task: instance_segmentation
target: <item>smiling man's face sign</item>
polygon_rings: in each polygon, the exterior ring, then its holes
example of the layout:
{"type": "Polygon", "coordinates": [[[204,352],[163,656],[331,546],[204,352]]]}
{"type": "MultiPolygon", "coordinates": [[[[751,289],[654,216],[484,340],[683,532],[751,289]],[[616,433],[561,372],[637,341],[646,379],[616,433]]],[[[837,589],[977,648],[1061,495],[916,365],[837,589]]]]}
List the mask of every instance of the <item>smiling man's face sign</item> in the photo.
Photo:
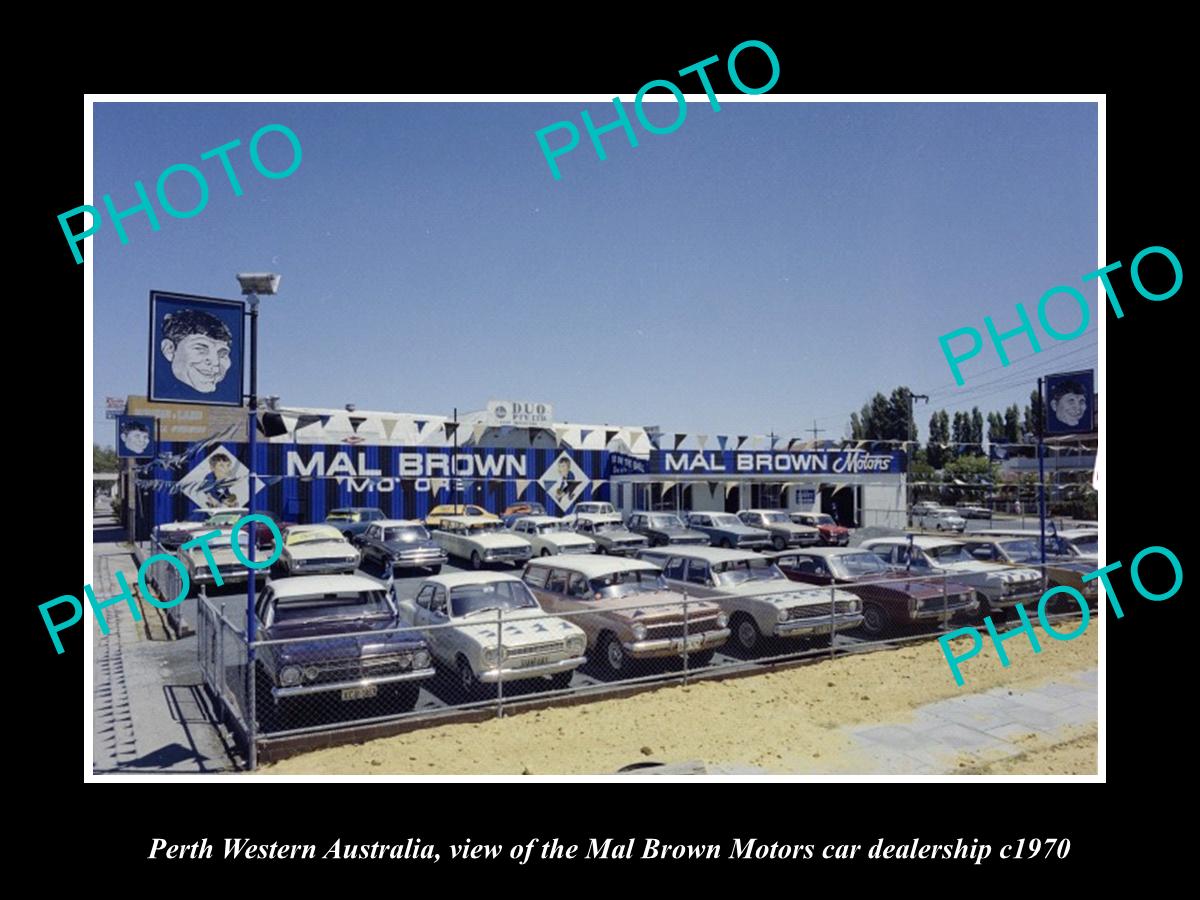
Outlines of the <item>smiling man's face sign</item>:
{"type": "Polygon", "coordinates": [[[1087,409],[1086,397],[1081,394],[1068,393],[1055,400],[1051,400],[1051,407],[1056,417],[1063,423],[1073,427],[1079,424],[1087,409]]]}
{"type": "Polygon", "coordinates": [[[146,450],[149,444],[150,440],[149,434],[145,431],[138,429],[132,429],[124,434],[122,438],[124,443],[128,449],[135,453],[139,454],[146,450]]]}
{"type": "Polygon", "coordinates": [[[176,378],[199,392],[210,393],[216,390],[216,386],[226,375],[231,365],[230,344],[202,334],[190,334],[175,344],[170,339],[163,339],[161,346],[162,353],[171,363],[172,372],[176,378]]]}

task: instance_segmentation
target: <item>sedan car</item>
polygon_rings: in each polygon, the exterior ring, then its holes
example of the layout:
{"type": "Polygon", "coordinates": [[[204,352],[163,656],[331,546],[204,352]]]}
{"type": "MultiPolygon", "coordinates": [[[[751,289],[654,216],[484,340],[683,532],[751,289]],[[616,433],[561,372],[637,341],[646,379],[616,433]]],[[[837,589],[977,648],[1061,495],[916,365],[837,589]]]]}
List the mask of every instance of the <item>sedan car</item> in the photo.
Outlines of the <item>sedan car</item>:
{"type": "Polygon", "coordinates": [[[619,518],[620,515],[612,504],[607,502],[587,501],[576,504],[574,508],[574,513],[577,518],[580,516],[614,516],[619,518]]]}
{"type": "Polygon", "coordinates": [[[355,549],[335,526],[319,524],[315,525],[299,525],[288,528],[283,535],[283,549],[278,564],[285,575],[329,574],[352,573],[360,561],[359,551],[355,549]]]}
{"type": "Polygon", "coordinates": [[[332,509],[326,518],[325,523],[338,529],[347,539],[351,541],[365,530],[371,522],[386,519],[384,512],[378,508],[358,507],[332,509]]]}
{"type": "Polygon", "coordinates": [[[482,693],[481,686],[504,682],[542,680],[549,689],[567,688],[576,668],[585,662],[586,637],[582,629],[558,617],[547,615],[522,580],[514,575],[482,572],[441,575],[423,581],[414,599],[399,603],[402,619],[414,625],[431,626],[423,633],[436,661],[453,676],[457,692],[469,701],[482,693]]]}
{"type": "Polygon", "coordinates": [[[501,518],[505,527],[511,527],[516,520],[524,516],[535,515],[547,515],[546,510],[542,503],[535,502],[521,502],[507,506],[501,516],[501,518]]]}
{"type": "Polygon", "coordinates": [[[646,537],[650,546],[663,546],[671,544],[693,544],[708,545],[709,537],[703,532],[688,528],[678,516],[672,513],[636,511],[630,515],[628,522],[628,530],[646,537]]]}
{"type": "Polygon", "coordinates": [[[812,548],[773,554],[774,561],[789,579],[812,585],[839,585],[862,600],[862,631],[870,638],[880,638],[893,632],[895,627],[931,624],[947,621],[957,613],[975,614],[979,605],[973,587],[967,584],[939,579],[899,580],[903,573],[891,567],[873,552],[855,548],[812,548]]]}
{"type": "Polygon", "coordinates": [[[992,519],[993,514],[991,508],[979,505],[961,504],[956,506],[956,510],[964,519],[979,519],[988,520],[992,519]]]}
{"type": "Polygon", "coordinates": [[[257,714],[263,727],[287,729],[298,725],[287,707],[302,697],[319,697],[323,703],[350,703],[378,697],[386,702],[386,712],[405,712],[415,707],[420,681],[436,674],[427,645],[417,630],[393,630],[402,626],[399,611],[386,591],[368,579],[351,575],[277,579],[269,581],[255,603],[259,645],[256,652],[255,693],[257,714]]]}
{"type": "Polygon", "coordinates": [[[630,666],[637,660],[687,655],[692,666],[708,665],[716,649],[728,639],[727,617],[716,604],[701,600],[686,602],[682,595],[668,586],[658,567],[649,562],[605,556],[574,556],[533,559],[525,567],[523,578],[546,611],[561,614],[586,632],[589,660],[609,678],[640,674],[630,666]]]}
{"type": "Polygon", "coordinates": [[[436,575],[443,565],[448,562],[447,554],[432,538],[422,522],[415,520],[397,520],[385,519],[372,522],[357,540],[357,544],[362,554],[362,562],[376,569],[411,569],[424,568],[436,575]]]}
{"type": "Polygon", "coordinates": [[[938,531],[963,532],[966,526],[966,520],[953,509],[946,507],[938,507],[918,515],[914,515],[914,525],[919,528],[938,531]]]}
{"type": "Polygon", "coordinates": [[[1042,575],[1038,570],[1026,567],[1018,568],[977,560],[968,553],[961,541],[931,536],[915,536],[910,539],[901,537],[866,540],[861,548],[871,551],[892,567],[903,569],[911,575],[946,574],[955,581],[972,586],[976,590],[981,613],[985,615],[1022,603],[1037,602],[1042,592],[1042,575]]]}
{"type": "Polygon", "coordinates": [[[478,570],[486,563],[504,562],[519,566],[532,556],[532,546],[528,541],[510,531],[504,530],[498,517],[492,516],[490,520],[482,520],[478,517],[442,515],[438,518],[441,524],[431,532],[433,539],[448,555],[470,561],[471,567],[478,570]]]}
{"type": "MultiPolygon", "coordinates": [[[[978,532],[963,536],[962,540],[967,552],[977,559],[1012,565],[1040,565],[1042,557],[1039,546],[1040,532],[1015,533],[991,532],[978,532]]],[[[1099,579],[1094,579],[1084,582],[1082,577],[1098,567],[1094,557],[1086,557],[1073,552],[1062,542],[1056,541],[1056,535],[1047,534],[1046,574],[1051,586],[1069,586],[1082,594],[1088,602],[1097,600],[1099,579]]],[[[1075,600],[1060,596],[1058,605],[1075,605],[1075,600]]]]}
{"type": "MultiPolygon", "coordinates": [[[[185,551],[180,550],[190,581],[198,585],[214,585],[218,586],[228,583],[243,583],[247,581],[249,568],[234,555],[230,533],[223,533],[202,544],[198,544],[185,551]],[[216,569],[215,573],[209,561],[210,554],[216,569]]],[[[249,558],[249,536],[244,528],[239,534],[239,548],[243,557],[249,558]]]]}
{"type": "Polygon", "coordinates": [[[763,637],[804,639],[814,646],[828,646],[835,631],[856,628],[862,621],[861,604],[858,598],[846,592],[797,588],[770,559],[751,551],[703,547],[670,547],[643,551],[638,558],[660,565],[669,585],[692,596],[713,600],[729,615],[729,623],[735,643],[744,653],[753,653],[763,648],[763,637]]]}
{"type": "Polygon", "coordinates": [[[425,518],[425,523],[428,528],[433,529],[441,527],[442,517],[460,517],[469,520],[470,524],[481,526],[488,523],[500,523],[501,519],[481,506],[473,504],[442,504],[434,507],[425,518]]]}
{"type": "Polygon", "coordinates": [[[845,546],[849,544],[850,532],[848,528],[837,524],[831,515],[825,513],[792,511],[790,515],[791,520],[796,524],[813,527],[818,530],[821,545],[829,546],[845,546]]]}
{"type": "Polygon", "coordinates": [[[597,548],[597,543],[585,535],[575,532],[568,519],[549,516],[526,516],[516,520],[510,528],[513,533],[529,542],[532,548],[532,555],[541,556],[549,556],[562,553],[594,553],[597,548]]]}
{"type": "Polygon", "coordinates": [[[771,546],[772,534],[766,530],[745,525],[735,514],[719,512],[694,512],[687,515],[686,522],[688,527],[707,534],[711,545],[726,548],[759,549],[771,546]]]}
{"type": "Polygon", "coordinates": [[[574,523],[574,531],[596,542],[598,553],[624,556],[633,555],[638,550],[648,546],[648,539],[629,530],[618,515],[594,514],[577,514],[574,523]]]}
{"type": "Polygon", "coordinates": [[[766,530],[770,534],[772,547],[776,550],[782,550],[794,546],[810,546],[821,542],[818,528],[794,523],[786,511],[775,509],[751,509],[739,512],[738,516],[744,524],[766,530]]]}
{"type": "Polygon", "coordinates": [[[248,513],[248,508],[224,507],[226,508],[202,508],[191,511],[186,519],[161,525],[155,529],[155,536],[159,544],[165,549],[172,550],[176,549],[196,536],[217,529],[229,529],[242,517],[248,513]]]}

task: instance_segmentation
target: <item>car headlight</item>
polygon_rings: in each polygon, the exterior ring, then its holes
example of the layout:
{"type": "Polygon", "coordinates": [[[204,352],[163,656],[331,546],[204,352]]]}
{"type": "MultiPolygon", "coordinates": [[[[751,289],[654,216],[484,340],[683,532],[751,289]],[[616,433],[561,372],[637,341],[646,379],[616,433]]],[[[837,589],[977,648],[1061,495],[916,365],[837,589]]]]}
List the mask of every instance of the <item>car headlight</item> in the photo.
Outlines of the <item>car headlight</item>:
{"type": "Polygon", "coordinates": [[[484,553],[484,559],[493,559],[495,555],[495,550],[486,550],[484,553]]]}
{"type": "Polygon", "coordinates": [[[498,652],[496,648],[485,648],[482,653],[483,660],[486,666],[491,667],[496,665],[498,658],[498,652]]]}
{"type": "Polygon", "coordinates": [[[586,646],[586,638],[582,635],[569,638],[567,644],[568,653],[579,654],[583,652],[586,646]]]}
{"type": "Polygon", "coordinates": [[[303,673],[305,680],[311,682],[317,680],[320,674],[320,669],[316,666],[309,666],[304,668],[303,673]]]}
{"type": "Polygon", "coordinates": [[[647,632],[646,626],[641,623],[635,623],[631,628],[635,640],[640,641],[645,639],[647,632]]]}
{"type": "Polygon", "coordinates": [[[791,612],[788,608],[780,607],[777,611],[777,621],[781,623],[786,621],[790,618],[791,612]]]}
{"type": "Polygon", "coordinates": [[[722,629],[726,627],[728,623],[728,616],[723,612],[718,614],[716,621],[718,629],[722,629]]]}
{"type": "Polygon", "coordinates": [[[413,668],[421,669],[429,667],[431,659],[428,650],[424,649],[419,649],[413,655],[413,668]]]}
{"type": "Polygon", "coordinates": [[[285,666],[280,670],[279,675],[280,683],[284,686],[294,686],[299,684],[302,679],[302,674],[301,669],[297,666],[285,666]]]}

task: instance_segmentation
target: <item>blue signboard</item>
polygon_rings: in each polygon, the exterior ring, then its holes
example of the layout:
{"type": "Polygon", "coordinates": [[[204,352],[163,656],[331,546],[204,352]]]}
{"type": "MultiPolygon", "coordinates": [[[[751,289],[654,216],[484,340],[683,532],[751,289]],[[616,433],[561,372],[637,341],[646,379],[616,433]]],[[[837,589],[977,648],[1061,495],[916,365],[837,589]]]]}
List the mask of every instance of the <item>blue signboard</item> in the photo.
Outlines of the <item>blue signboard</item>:
{"type": "Polygon", "coordinates": [[[648,474],[650,462],[646,459],[611,451],[608,455],[608,472],[606,477],[622,475],[648,474]]]}
{"type": "Polygon", "coordinates": [[[1046,420],[1045,434],[1050,435],[1085,433],[1095,431],[1094,370],[1084,370],[1047,376],[1044,381],[1046,420]]]}
{"type": "Polygon", "coordinates": [[[243,306],[242,302],[155,291],[150,291],[149,400],[214,405],[240,406],[243,398],[243,306]]]}
{"type": "Polygon", "coordinates": [[[156,422],[153,416],[116,415],[117,438],[116,445],[118,458],[144,458],[153,457],[157,455],[156,422]]]}
{"type": "Polygon", "coordinates": [[[749,451],[733,450],[715,451],[654,451],[650,453],[648,474],[669,475],[689,474],[694,475],[714,474],[739,476],[766,475],[777,476],[820,475],[897,474],[906,472],[906,454],[897,450],[877,451],[860,449],[805,451],[749,451]]]}

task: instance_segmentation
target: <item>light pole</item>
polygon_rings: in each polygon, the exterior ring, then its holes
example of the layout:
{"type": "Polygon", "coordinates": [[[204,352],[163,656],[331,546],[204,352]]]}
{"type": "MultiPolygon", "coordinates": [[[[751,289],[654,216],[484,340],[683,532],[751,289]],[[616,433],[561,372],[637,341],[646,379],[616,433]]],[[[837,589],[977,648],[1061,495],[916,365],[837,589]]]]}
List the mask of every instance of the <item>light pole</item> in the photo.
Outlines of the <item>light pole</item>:
{"type": "MultiPolygon", "coordinates": [[[[259,295],[274,295],[277,291],[281,275],[268,273],[240,273],[236,276],[245,297],[251,322],[250,339],[250,388],[248,400],[249,491],[248,504],[248,513],[252,515],[256,512],[257,385],[257,332],[259,295]]],[[[256,596],[256,570],[249,567],[247,582],[246,631],[248,647],[248,672],[252,672],[255,662],[253,643],[256,638],[255,600],[256,596]]],[[[257,524],[250,531],[248,558],[252,563],[255,559],[257,524]]]]}

